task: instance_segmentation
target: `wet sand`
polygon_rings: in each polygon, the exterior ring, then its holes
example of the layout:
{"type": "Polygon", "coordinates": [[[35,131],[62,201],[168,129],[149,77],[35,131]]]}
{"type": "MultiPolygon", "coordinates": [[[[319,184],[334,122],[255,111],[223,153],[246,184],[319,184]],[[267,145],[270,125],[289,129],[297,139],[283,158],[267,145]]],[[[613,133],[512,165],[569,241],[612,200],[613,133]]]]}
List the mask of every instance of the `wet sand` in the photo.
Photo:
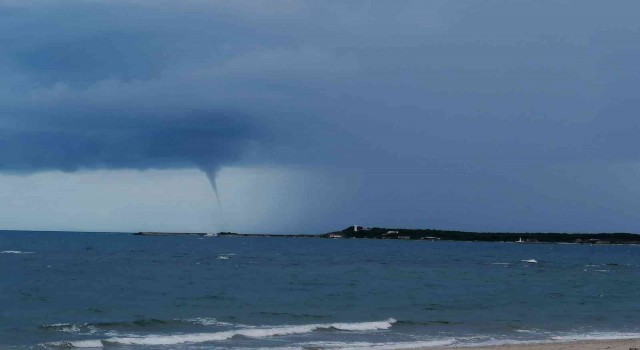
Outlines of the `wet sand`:
{"type": "Polygon", "coordinates": [[[449,350],[456,349],[479,350],[628,350],[636,348],[640,349],[640,339],[625,339],[621,340],[594,340],[584,341],[564,342],[550,343],[528,344],[509,344],[492,346],[472,347],[440,347],[428,348],[406,349],[407,350],[449,350]]]}

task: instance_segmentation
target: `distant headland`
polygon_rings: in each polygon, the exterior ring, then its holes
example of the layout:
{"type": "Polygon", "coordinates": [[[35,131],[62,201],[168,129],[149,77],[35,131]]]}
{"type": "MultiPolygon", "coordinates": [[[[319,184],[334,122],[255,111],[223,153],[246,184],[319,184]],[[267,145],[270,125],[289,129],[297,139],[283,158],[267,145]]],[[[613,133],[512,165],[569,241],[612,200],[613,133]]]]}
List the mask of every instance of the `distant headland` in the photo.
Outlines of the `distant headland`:
{"type": "Polygon", "coordinates": [[[153,236],[186,236],[191,235],[207,237],[267,237],[290,238],[315,238],[338,239],[372,239],[405,240],[454,241],[493,242],[540,243],[563,243],[586,244],[640,244],[640,234],[626,233],[547,233],[533,232],[525,233],[503,232],[476,232],[430,229],[410,229],[367,227],[355,225],[338,231],[315,235],[307,234],[284,235],[280,234],[242,234],[230,232],[209,233],[153,232],[139,232],[134,235],[153,236]]]}

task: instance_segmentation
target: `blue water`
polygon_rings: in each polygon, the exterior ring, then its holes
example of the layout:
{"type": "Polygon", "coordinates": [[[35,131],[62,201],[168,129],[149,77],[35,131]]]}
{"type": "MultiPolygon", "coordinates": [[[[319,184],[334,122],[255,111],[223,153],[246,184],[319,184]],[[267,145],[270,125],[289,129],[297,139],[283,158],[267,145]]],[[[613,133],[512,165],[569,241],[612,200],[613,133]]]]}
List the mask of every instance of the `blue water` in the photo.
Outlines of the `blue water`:
{"type": "Polygon", "coordinates": [[[322,349],[369,348],[390,349],[417,346],[486,344],[590,338],[640,337],[640,246],[486,243],[297,238],[197,237],[151,237],[126,234],[51,232],[1,232],[0,236],[0,348],[39,348],[99,347],[118,349],[322,349]],[[537,265],[521,261],[536,258],[537,265]]]}

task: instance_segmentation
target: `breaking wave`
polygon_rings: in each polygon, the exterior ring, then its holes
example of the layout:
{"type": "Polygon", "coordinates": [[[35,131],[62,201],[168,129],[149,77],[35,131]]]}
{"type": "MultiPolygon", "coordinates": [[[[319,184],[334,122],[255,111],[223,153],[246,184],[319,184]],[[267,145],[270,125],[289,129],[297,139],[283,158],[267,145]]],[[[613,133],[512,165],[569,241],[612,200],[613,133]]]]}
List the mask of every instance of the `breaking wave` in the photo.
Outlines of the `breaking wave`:
{"type": "Polygon", "coordinates": [[[610,332],[592,332],[588,333],[579,333],[569,334],[551,337],[555,341],[566,342],[574,341],[593,340],[607,340],[630,339],[636,339],[640,338],[640,333],[610,332]]]}
{"type": "Polygon", "coordinates": [[[236,337],[263,338],[268,337],[302,334],[310,333],[319,330],[366,331],[384,330],[391,328],[396,321],[395,319],[388,319],[383,321],[371,322],[349,323],[339,323],[262,327],[236,329],[232,330],[216,332],[183,334],[165,335],[154,335],[122,337],[115,337],[103,339],[74,341],[69,341],[47,344],[62,348],[98,348],[108,345],[173,345],[189,343],[201,343],[227,340],[236,337]]]}

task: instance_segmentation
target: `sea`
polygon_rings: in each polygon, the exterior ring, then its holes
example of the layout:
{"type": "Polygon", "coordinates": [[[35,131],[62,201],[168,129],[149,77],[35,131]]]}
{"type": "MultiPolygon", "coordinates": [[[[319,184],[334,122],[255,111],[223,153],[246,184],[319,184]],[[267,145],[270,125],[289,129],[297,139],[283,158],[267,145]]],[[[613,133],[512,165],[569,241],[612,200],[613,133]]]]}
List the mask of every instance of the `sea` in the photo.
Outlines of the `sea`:
{"type": "Polygon", "coordinates": [[[399,349],[421,347],[460,346],[640,337],[640,247],[631,245],[541,244],[302,238],[138,236],[122,233],[33,232],[0,231],[0,349],[195,349],[399,349]]]}

